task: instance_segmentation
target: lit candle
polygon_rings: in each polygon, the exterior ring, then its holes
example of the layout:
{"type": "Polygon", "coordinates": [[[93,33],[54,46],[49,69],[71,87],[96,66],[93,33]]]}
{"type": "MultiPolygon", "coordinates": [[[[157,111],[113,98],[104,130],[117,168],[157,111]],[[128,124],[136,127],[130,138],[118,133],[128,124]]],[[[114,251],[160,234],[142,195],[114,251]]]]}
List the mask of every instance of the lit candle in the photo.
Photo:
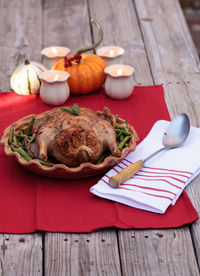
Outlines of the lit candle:
{"type": "Polygon", "coordinates": [[[46,68],[51,69],[54,64],[59,60],[69,54],[70,50],[69,48],[57,46],[53,46],[45,48],[41,51],[43,58],[43,60],[42,58],[43,63],[46,68]]]}
{"type": "Polygon", "coordinates": [[[67,81],[70,75],[67,72],[63,71],[52,70],[48,70],[46,71],[41,73],[39,77],[42,82],[42,84],[40,90],[40,96],[44,103],[51,105],[60,105],[64,103],[68,98],[70,93],[69,88],[67,81]]]}
{"type": "Polygon", "coordinates": [[[119,64],[115,64],[113,65],[107,66],[104,70],[107,76],[105,84],[105,91],[109,97],[113,98],[114,99],[123,99],[127,98],[131,96],[133,90],[134,84],[133,73],[134,75],[135,70],[132,66],[128,65],[119,64]]]}
{"type": "Polygon", "coordinates": [[[114,63],[120,63],[122,62],[122,58],[121,57],[124,53],[124,49],[120,47],[116,46],[108,46],[104,47],[97,49],[97,55],[103,58],[108,66],[114,63]]]}

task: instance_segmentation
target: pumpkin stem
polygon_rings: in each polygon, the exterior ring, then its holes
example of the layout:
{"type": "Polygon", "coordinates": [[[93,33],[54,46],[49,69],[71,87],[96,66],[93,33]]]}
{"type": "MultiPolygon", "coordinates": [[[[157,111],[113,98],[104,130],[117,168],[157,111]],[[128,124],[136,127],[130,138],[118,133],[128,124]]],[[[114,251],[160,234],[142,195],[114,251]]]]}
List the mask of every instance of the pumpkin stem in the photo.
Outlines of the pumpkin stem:
{"type": "Polygon", "coordinates": [[[97,21],[93,19],[92,18],[90,22],[94,24],[97,28],[99,32],[99,36],[97,42],[96,42],[90,46],[88,46],[77,51],[76,54],[79,55],[84,52],[91,50],[94,50],[101,42],[103,38],[103,31],[101,27],[97,21]]]}
{"type": "Polygon", "coordinates": [[[29,65],[30,63],[28,59],[25,59],[24,63],[25,65],[29,65]]]}

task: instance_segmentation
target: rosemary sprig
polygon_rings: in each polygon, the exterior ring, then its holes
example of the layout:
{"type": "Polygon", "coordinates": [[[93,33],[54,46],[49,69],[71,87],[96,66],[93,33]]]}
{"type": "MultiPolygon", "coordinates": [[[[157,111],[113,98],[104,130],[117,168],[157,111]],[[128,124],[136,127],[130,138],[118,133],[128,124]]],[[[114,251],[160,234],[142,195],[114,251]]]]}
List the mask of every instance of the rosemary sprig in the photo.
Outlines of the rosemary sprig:
{"type": "Polygon", "coordinates": [[[79,114],[79,108],[78,104],[74,104],[73,106],[63,107],[62,110],[70,113],[70,114],[78,116],[79,114]]]}

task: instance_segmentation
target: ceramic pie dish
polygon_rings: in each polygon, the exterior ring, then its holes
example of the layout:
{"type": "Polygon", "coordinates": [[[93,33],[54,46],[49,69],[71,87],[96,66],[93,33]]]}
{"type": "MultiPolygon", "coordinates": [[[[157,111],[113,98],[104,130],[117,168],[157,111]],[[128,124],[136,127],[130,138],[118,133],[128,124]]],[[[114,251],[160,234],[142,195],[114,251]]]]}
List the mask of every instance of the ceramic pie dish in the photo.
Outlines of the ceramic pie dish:
{"type": "MultiPolygon", "coordinates": [[[[129,152],[133,151],[136,147],[136,141],[138,140],[138,136],[135,130],[131,125],[127,123],[128,130],[131,134],[131,138],[127,147],[124,148],[121,152],[121,156],[119,157],[109,156],[104,159],[104,161],[98,164],[94,164],[89,162],[83,162],[80,166],[76,167],[69,167],[63,164],[58,163],[51,166],[42,165],[39,161],[35,160],[26,161],[18,152],[13,152],[9,144],[9,138],[11,129],[14,128],[15,131],[19,131],[25,128],[27,128],[31,120],[37,114],[33,114],[26,116],[15,122],[6,128],[0,141],[0,144],[4,146],[5,155],[15,158],[18,163],[23,167],[28,170],[34,173],[44,176],[52,178],[65,179],[77,179],[84,178],[97,175],[105,172],[125,158],[129,152]]],[[[122,118],[118,117],[117,119],[117,123],[121,124],[126,122],[122,118]]]]}

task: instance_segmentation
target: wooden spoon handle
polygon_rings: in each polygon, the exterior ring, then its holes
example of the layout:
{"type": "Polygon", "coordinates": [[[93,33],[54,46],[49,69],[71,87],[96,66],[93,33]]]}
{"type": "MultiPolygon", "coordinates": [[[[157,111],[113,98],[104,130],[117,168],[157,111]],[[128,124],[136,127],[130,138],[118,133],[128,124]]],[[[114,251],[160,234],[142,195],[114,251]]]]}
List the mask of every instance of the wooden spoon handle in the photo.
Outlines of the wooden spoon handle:
{"type": "Polygon", "coordinates": [[[141,160],[138,161],[128,166],[120,171],[117,175],[113,176],[109,179],[109,183],[111,187],[115,188],[119,187],[121,183],[128,179],[139,171],[144,165],[143,161],[141,160]]]}

